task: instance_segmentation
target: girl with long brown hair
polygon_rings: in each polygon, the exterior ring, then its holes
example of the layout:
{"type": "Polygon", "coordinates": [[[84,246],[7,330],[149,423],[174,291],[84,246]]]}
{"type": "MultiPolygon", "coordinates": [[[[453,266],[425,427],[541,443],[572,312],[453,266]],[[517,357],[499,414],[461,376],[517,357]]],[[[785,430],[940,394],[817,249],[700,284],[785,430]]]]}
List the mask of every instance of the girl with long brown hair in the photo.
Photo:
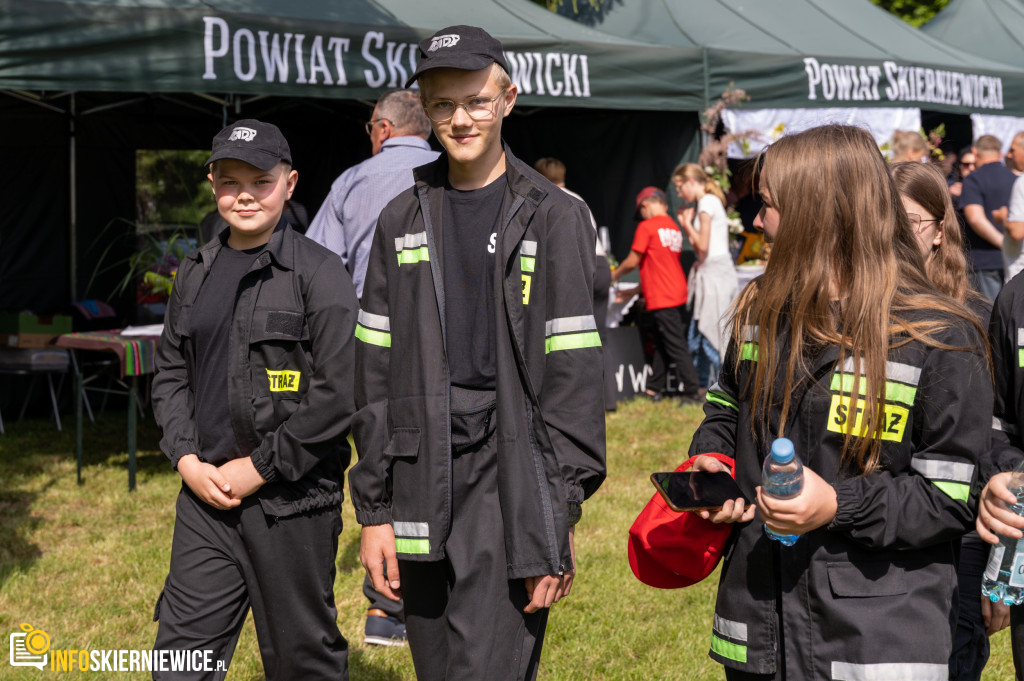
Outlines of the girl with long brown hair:
{"type": "Polygon", "coordinates": [[[970,310],[938,290],[929,279],[910,221],[871,134],[856,127],[828,125],[782,138],[765,151],[759,189],[765,204],[758,219],[774,249],[765,273],[743,291],[734,306],[731,343],[718,384],[709,389],[705,420],[694,435],[691,451],[697,470],[717,470],[724,465],[705,453],[733,456],[735,477],[749,502],[739,499],[700,514],[717,523],[734,523],[717,598],[710,656],[726,666],[726,679],[946,679],[951,642],[950,616],[956,577],[954,550],[960,536],[971,528],[976,501],[976,469],[992,420],[992,388],[984,336],[970,310]],[[761,467],[774,438],[789,437],[805,465],[803,492],[788,500],[771,498],[760,489],[761,467]],[[763,526],[801,538],[790,548],[767,539],[763,526]]]}
{"type": "MultiPolygon", "coordinates": [[[[980,322],[986,323],[991,313],[991,303],[969,287],[962,234],[947,182],[935,166],[914,162],[903,162],[891,165],[889,171],[905,208],[925,263],[925,271],[937,289],[957,301],[968,305],[980,322]]],[[[994,604],[981,594],[982,578],[990,547],[973,531],[963,537],[959,551],[957,620],[949,666],[949,681],[979,679],[989,656],[989,636],[1009,624],[1009,608],[1002,604],[994,604]]]]}

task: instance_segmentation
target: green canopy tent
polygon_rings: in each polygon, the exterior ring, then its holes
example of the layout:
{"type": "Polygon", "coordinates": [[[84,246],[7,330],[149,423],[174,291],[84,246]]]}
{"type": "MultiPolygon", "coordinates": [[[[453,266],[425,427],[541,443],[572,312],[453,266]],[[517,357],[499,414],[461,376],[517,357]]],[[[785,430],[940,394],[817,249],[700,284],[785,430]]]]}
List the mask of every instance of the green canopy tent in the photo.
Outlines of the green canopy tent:
{"type": "Polygon", "coordinates": [[[747,0],[624,0],[621,5],[611,5],[595,25],[603,31],[629,39],[682,48],[700,48],[704,65],[705,105],[731,84],[746,91],[754,108],[876,107],[911,106],[955,113],[989,112],[1024,115],[1024,62],[1000,63],[957,49],[920,32],[866,0],[775,0],[766,3],[747,0]]]}
{"type": "MultiPolygon", "coordinates": [[[[946,8],[920,29],[923,33],[943,43],[977,56],[1012,66],[1024,65],[1024,3],[1020,0],[953,0],[946,8]]],[[[1024,113],[1016,111],[991,114],[977,113],[971,116],[974,129],[974,138],[986,133],[996,134],[1003,142],[1004,150],[1008,148],[1015,133],[1024,129],[1024,113]]]]}
{"type": "Polygon", "coordinates": [[[921,27],[921,31],[932,38],[963,51],[1000,63],[1019,66],[1024,64],[1024,3],[1020,0],[953,0],[930,21],[921,27]]]}
{"type": "MultiPolygon", "coordinates": [[[[0,144],[9,158],[18,158],[19,175],[4,187],[6,204],[15,207],[0,225],[0,308],[54,308],[84,294],[97,250],[93,244],[113,218],[133,219],[135,150],[147,148],[203,149],[215,131],[230,120],[256,116],[279,124],[290,139],[301,177],[296,197],[315,211],[337,173],[370,154],[362,128],[372,102],[386,89],[402,86],[415,65],[416,43],[442,26],[470,22],[485,27],[503,42],[512,76],[522,93],[517,113],[504,130],[517,153],[529,162],[542,155],[560,156],[570,168],[570,184],[590,199],[600,222],[612,225],[629,220],[635,189],[665,175],[694,139],[701,97],[701,51],[612,37],[556,16],[525,0],[451,0],[441,3],[406,0],[348,0],[344,2],[245,0],[0,0],[0,94],[0,111],[4,121],[0,144]]],[[[124,231],[122,253],[132,250],[134,234],[124,231]]]]}

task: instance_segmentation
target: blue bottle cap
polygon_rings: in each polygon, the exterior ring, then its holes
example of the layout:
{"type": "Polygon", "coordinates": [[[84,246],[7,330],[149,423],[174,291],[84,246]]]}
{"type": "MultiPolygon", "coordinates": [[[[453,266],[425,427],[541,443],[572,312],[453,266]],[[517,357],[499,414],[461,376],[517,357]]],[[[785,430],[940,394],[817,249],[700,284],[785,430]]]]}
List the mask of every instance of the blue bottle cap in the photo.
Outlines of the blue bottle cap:
{"type": "Polygon", "coordinates": [[[795,450],[793,442],[789,438],[781,437],[774,440],[771,447],[771,453],[772,457],[777,463],[784,464],[788,463],[793,460],[795,454],[795,450]]]}

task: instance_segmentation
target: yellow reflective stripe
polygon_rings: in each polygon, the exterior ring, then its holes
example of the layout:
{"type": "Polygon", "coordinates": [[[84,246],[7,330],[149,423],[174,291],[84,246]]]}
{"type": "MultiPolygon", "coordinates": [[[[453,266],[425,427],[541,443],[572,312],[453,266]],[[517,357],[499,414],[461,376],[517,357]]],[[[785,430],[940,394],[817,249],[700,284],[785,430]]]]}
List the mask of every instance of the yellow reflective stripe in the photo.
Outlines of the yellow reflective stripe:
{"type": "Polygon", "coordinates": [[[966,484],[943,481],[936,481],[932,480],[933,484],[937,486],[941,491],[951,498],[957,501],[968,502],[970,494],[970,485],[966,484]]]}
{"type": "Polygon", "coordinates": [[[413,264],[418,262],[429,261],[429,253],[427,245],[418,248],[409,250],[403,250],[397,254],[399,267],[403,264],[413,264]]]}
{"type": "Polygon", "coordinates": [[[711,650],[719,655],[728,659],[743,663],[747,662],[747,648],[746,646],[730,642],[720,638],[713,633],[711,643],[711,650]]]}
{"type": "Polygon", "coordinates": [[[429,540],[425,539],[396,538],[396,552],[404,554],[414,554],[421,555],[430,553],[429,540]]]}
{"type": "Polygon", "coordinates": [[[1018,350],[1018,358],[1019,366],[1020,368],[1024,368],[1024,348],[1022,348],[1018,350]]]}
{"type": "MultiPolygon", "coordinates": [[[[886,380],[885,387],[885,397],[887,402],[898,402],[912,406],[916,398],[916,387],[886,380]]],[[[861,389],[861,381],[856,380],[860,377],[849,374],[841,374],[837,373],[832,376],[831,390],[840,391],[849,394],[865,395],[866,391],[861,389]]]]}
{"type": "Polygon", "coordinates": [[[706,395],[706,400],[709,402],[715,403],[732,409],[738,412],[738,403],[729,396],[727,394],[714,391],[708,391],[706,395]]]}
{"type": "Polygon", "coordinates": [[[586,332],[560,335],[547,338],[545,344],[545,350],[546,354],[554,351],[578,349],[601,346],[600,335],[596,332],[586,332]]]}
{"type": "Polygon", "coordinates": [[[522,273],[533,273],[535,270],[535,257],[520,256],[521,268],[522,273]]]}
{"type": "Polygon", "coordinates": [[[365,327],[358,323],[355,331],[355,337],[364,342],[370,344],[389,348],[391,345],[391,333],[379,331],[365,327]]]}
{"type": "Polygon", "coordinates": [[[758,361],[759,349],[758,343],[743,343],[741,349],[740,360],[758,361]]]}

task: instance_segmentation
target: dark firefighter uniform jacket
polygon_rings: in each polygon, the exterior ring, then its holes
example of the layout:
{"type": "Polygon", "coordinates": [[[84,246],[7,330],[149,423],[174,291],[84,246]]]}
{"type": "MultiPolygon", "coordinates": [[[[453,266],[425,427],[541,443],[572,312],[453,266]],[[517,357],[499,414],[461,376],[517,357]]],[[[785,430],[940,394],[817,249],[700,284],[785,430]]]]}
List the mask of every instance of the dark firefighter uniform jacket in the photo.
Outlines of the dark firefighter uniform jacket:
{"type": "MultiPolygon", "coordinates": [[[[760,514],[752,522],[735,525],[725,552],[715,610],[710,657],[730,667],[756,674],[773,674],[785,660],[780,679],[797,680],[947,679],[951,644],[951,615],[957,579],[955,553],[961,536],[972,528],[977,501],[979,464],[986,452],[992,420],[992,384],[983,342],[974,327],[956,319],[948,329],[935,335],[939,342],[971,350],[942,351],[913,340],[890,351],[885,370],[884,426],[876,436],[882,440],[881,470],[864,475],[840,459],[844,433],[862,433],[863,402],[853,390],[860,365],[849,358],[840,363],[835,345],[809,360],[810,387],[795,389],[784,434],[794,442],[798,457],[836,490],[838,508],[833,522],[801,536],[792,548],[767,539],[760,514]]],[[[739,352],[731,348],[718,383],[708,391],[705,420],[695,434],[690,453],[721,452],[735,457],[736,480],[747,498],[753,501],[772,438],[779,436],[778,407],[769,417],[769,441],[759,442],[751,427],[751,405],[740,396],[758,358],[758,328],[745,327],[739,352]]],[[[785,332],[777,341],[782,358],[786,356],[789,340],[785,332]]]]}
{"type": "Polygon", "coordinates": [[[993,449],[984,473],[983,483],[996,473],[1011,471],[1024,460],[1024,445],[1021,428],[1024,423],[1024,277],[1014,277],[1001,290],[994,304],[989,327],[989,338],[993,359],[995,391],[996,395],[993,424],[993,449]]]}
{"type": "MultiPolygon", "coordinates": [[[[503,526],[509,579],[561,573],[572,568],[567,532],[580,516],[580,504],[596,490],[605,476],[605,434],[602,389],[602,353],[592,308],[594,233],[582,206],[513,156],[506,147],[507,186],[496,244],[495,293],[496,426],[499,494],[503,526]]],[[[356,414],[352,425],[359,460],[350,473],[350,486],[357,519],[362,525],[393,524],[400,560],[437,560],[443,558],[452,516],[451,399],[446,347],[442,199],[448,168],[445,154],[438,161],[415,169],[416,185],[398,196],[381,213],[371,250],[356,333],[356,414]]]]}
{"type": "MultiPolygon", "coordinates": [[[[346,439],[354,409],[351,386],[354,360],[353,335],[359,308],[351,281],[337,255],[293,231],[283,219],[239,284],[229,335],[228,397],[231,426],[242,455],[250,456],[256,469],[268,482],[255,493],[267,515],[278,517],[341,504],[342,476],[350,455],[346,439]]],[[[200,288],[227,237],[227,230],[182,260],[177,272],[157,353],[157,372],[152,387],[155,414],[163,430],[161,448],[174,465],[185,454],[203,455],[194,417],[195,348],[190,329],[191,312],[200,288]]]]}

